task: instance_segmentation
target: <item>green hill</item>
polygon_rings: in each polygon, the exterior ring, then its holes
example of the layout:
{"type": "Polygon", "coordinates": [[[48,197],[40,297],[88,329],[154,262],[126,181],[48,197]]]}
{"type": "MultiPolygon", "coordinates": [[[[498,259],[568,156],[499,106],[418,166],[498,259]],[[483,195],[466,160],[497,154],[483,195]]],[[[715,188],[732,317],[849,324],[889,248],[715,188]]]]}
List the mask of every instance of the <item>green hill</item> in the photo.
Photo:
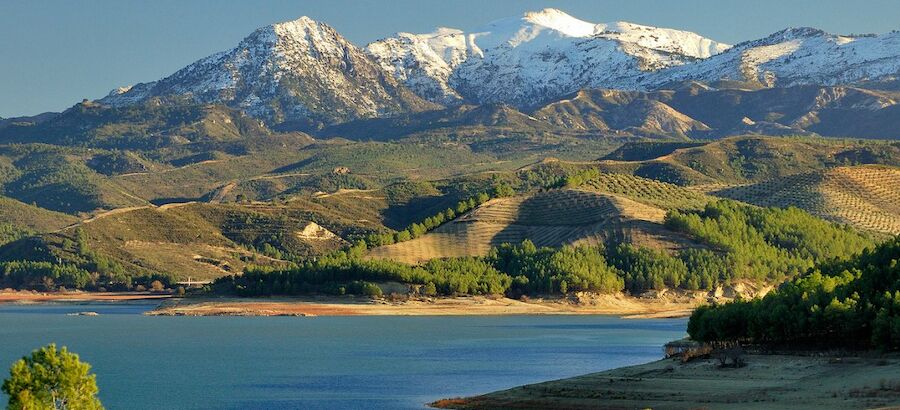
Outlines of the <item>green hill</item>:
{"type": "Polygon", "coordinates": [[[50,211],[46,209],[20,202],[14,199],[0,196],[0,221],[6,224],[26,229],[35,232],[48,232],[61,229],[78,221],[78,218],[62,213],[50,211]]]}
{"type": "Polygon", "coordinates": [[[417,263],[437,258],[486,255],[492,248],[505,243],[520,243],[527,239],[539,246],[560,246],[566,244],[592,244],[603,243],[608,237],[630,234],[635,242],[665,244],[660,246],[676,248],[684,245],[679,238],[669,238],[659,224],[665,214],[664,210],[639,203],[624,197],[578,190],[553,190],[531,195],[494,199],[418,238],[372,249],[369,254],[371,258],[396,260],[411,263],[417,263]]]}

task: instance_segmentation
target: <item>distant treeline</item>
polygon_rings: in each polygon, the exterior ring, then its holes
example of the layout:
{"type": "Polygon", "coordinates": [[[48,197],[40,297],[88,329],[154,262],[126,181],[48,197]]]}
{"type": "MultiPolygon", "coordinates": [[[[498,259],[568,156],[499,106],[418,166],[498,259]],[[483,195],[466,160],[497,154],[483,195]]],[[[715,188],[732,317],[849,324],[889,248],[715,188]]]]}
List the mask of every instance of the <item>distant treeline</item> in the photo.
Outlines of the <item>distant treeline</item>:
{"type": "MultiPolygon", "coordinates": [[[[671,252],[643,248],[623,243],[610,243],[605,246],[567,246],[560,248],[541,248],[528,241],[520,244],[500,246],[485,256],[436,260],[417,266],[382,260],[368,260],[363,257],[370,244],[364,240],[342,251],[315,258],[294,258],[291,267],[276,270],[264,267],[249,267],[243,275],[224,278],[218,281],[218,289],[243,295],[330,293],[377,294],[375,282],[393,281],[413,285],[421,294],[505,294],[511,296],[582,291],[609,293],[625,290],[634,293],[663,288],[710,289],[737,281],[776,283],[804,272],[818,263],[847,257],[875,244],[871,239],[849,228],[826,222],[797,209],[773,209],[759,208],[730,201],[716,201],[697,211],[670,211],[665,224],[706,246],[671,252]]],[[[59,249],[66,252],[62,260],[43,248],[27,252],[35,257],[0,262],[0,287],[52,290],[59,288],[125,290],[148,286],[155,281],[170,287],[171,276],[128,271],[116,260],[91,249],[83,231],[77,230],[73,240],[64,239],[59,249]]],[[[458,210],[464,212],[493,197],[510,195],[513,191],[506,184],[499,184],[488,194],[480,194],[458,204],[458,210]]],[[[399,233],[402,239],[435,227],[458,213],[454,210],[441,218],[436,215],[399,233]]],[[[537,175],[534,179],[546,183],[545,179],[537,175]]],[[[384,242],[373,239],[376,245],[384,242]]]]}
{"type": "Polygon", "coordinates": [[[879,348],[889,350],[900,350],[900,236],[846,261],[831,261],[822,263],[808,273],[783,284],[775,291],[758,300],[733,302],[718,306],[700,308],[693,313],[688,326],[688,332],[693,339],[701,341],[741,341],[765,344],[800,346],[879,348]]]}
{"type": "MultiPolygon", "coordinates": [[[[52,291],[62,289],[103,290],[131,290],[150,287],[154,282],[158,282],[158,286],[169,287],[174,281],[171,275],[142,272],[129,272],[116,260],[91,249],[84,231],[76,229],[74,240],[64,239],[60,249],[66,251],[65,260],[55,256],[44,245],[20,251],[22,255],[30,258],[19,260],[0,261],[0,288],[33,289],[52,291]]],[[[21,246],[29,246],[26,242],[21,246]]]]}
{"type": "Polygon", "coordinates": [[[382,292],[374,282],[397,282],[419,286],[420,293],[427,296],[460,294],[479,295],[515,295],[589,290],[601,292],[621,291],[624,282],[617,272],[606,264],[601,248],[587,247],[538,248],[528,240],[520,245],[504,245],[495,249],[486,257],[471,257],[435,259],[419,266],[415,266],[388,260],[363,259],[364,244],[286,269],[274,269],[266,267],[247,268],[243,274],[221,278],[213,286],[245,296],[306,294],[312,292],[335,294],[361,294],[380,297],[382,292]]]}
{"type": "Polygon", "coordinates": [[[301,294],[315,292],[343,294],[352,293],[364,282],[366,294],[376,293],[374,283],[391,281],[419,285],[423,294],[505,294],[509,296],[584,291],[611,293],[625,290],[636,294],[650,289],[681,288],[693,290],[710,289],[739,280],[773,283],[806,271],[817,262],[847,257],[875,244],[870,239],[848,228],[828,223],[796,209],[762,209],[729,201],[709,203],[702,211],[684,213],[673,211],[667,215],[666,223],[670,228],[687,233],[708,246],[670,253],[622,243],[608,246],[565,246],[560,248],[536,247],[530,240],[517,245],[504,244],[482,257],[451,258],[431,261],[418,267],[393,261],[363,259],[368,244],[361,242],[347,250],[278,270],[262,267],[248,268],[243,275],[222,278],[216,283],[219,288],[242,295],[301,294]]]}

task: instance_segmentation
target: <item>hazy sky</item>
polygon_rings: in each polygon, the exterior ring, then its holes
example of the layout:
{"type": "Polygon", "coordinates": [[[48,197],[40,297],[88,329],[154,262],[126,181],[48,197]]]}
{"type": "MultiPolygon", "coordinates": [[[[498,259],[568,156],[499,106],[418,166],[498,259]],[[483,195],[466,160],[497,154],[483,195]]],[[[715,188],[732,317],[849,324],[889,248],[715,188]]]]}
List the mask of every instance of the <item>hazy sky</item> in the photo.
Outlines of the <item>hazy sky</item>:
{"type": "Polygon", "coordinates": [[[719,41],[733,43],[758,38],[787,27],[813,26],[835,33],[881,33],[900,28],[900,0],[708,0],[665,1],[661,0],[567,0],[329,0],[311,1],[162,0],[144,1],[0,0],[0,118],[62,110],[85,98],[99,98],[115,87],[159,79],[196,60],[218,51],[229,49],[255,28],[305,15],[330,24],[356,44],[362,45],[398,31],[427,32],[438,26],[473,29],[493,20],[553,6],[590,22],[629,21],[642,24],[690,30],[719,41]]]}

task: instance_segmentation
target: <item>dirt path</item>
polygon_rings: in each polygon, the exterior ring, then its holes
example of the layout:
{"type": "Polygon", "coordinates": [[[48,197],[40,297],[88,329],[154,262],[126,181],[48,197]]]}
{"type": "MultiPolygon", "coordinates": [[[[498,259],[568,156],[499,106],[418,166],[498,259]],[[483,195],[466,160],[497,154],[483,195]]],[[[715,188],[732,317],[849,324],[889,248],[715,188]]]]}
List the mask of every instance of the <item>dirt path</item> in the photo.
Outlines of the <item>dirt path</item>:
{"type": "Polygon", "coordinates": [[[146,205],[140,206],[118,208],[106,211],[70,225],[64,227],[54,232],[60,232],[83,225],[89,223],[93,222],[99,219],[114,215],[142,209],[153,208],[156,206],[150,205],[146,205]]]}
{"type": "Polygon", "coordinates": [[[160,211],[165,211],[171,209],[196,203],[196,201],[190,201],[186,202],[182,202],[165,204],[160,206],[151,205],[117,208],[103,212],[73,224],[71,224],[54,232],[60,232],[93,222],[100,219],[119,214],[145,209],[156,209],[160,211]]]}
{"type": "Polygon", "coordinates": [[[340,195],[354,193],[364,193],[378,191],[375,189],[348,189],[342,188],[332,193],[319,192],[313,195],[316,198],[325,198],[340,195]]]}

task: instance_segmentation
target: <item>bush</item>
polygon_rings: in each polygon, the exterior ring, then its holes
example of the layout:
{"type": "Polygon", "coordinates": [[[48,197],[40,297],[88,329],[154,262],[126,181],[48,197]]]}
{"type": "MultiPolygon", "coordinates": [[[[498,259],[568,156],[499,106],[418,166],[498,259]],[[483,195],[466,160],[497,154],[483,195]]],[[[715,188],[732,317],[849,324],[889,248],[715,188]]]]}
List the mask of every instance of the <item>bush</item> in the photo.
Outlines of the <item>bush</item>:
{"type": "Polygon", "coordinates": [[[161,281],[157,280],[153,280],[150,285],[150,289],[155,292],[160,292],[164,290],[165,288],[161,281]]]}
{"type": "Polygon", "coordinates": [[[424,286],[423,293],[424,295],[429,296],[435,296],[437,295],[437,291],[436,286],[433,282],[429,282],[424,286]]]}
{"type": "Polygon", "coordinates": [[[383,297],[383,292],[381,288],[376,284],[370,282],[360,281],[355,281],[350,283],[347,287],[347,293],[375,298],[379,298],[383,297]]]}

